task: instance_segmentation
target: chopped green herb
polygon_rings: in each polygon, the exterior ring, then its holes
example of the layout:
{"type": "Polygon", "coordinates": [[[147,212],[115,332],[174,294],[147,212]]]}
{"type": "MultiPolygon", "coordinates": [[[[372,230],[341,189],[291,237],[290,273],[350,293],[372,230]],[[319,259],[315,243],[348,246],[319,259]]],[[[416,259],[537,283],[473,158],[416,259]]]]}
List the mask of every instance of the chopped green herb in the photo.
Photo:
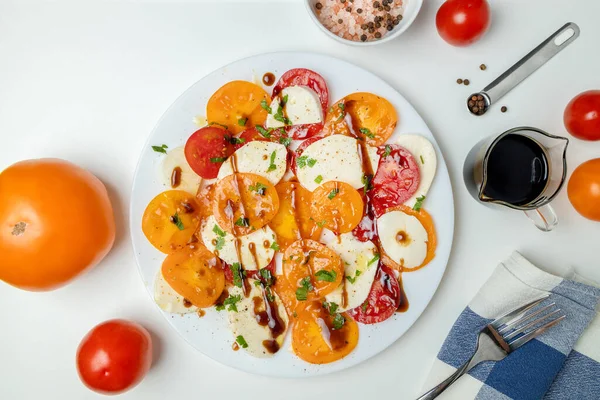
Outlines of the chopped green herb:
{"type": "Polygon", "coordinates": [[[225,239],[222,237],[218,237],[216,240],[215,246],[215,250],[219,251],[224,247],[225,243],[225,239]]]}
{"type": "Polygon", "coordinates": [[[334,271],[320,270],[315,273],[316,280],[319,281],[333,282],[335,281],[337,277],[337,273],[334,271]]]}
{"type": "Polygon", "coordinates": [[[427,196],[423,195],[419,197],[417,197],[415,205],[413,206],[413,210],[418,211],[422,208],[422,205],[426,197],[427,196]]]}
{"type": "Polygon", "coordinates": [[[228,126],[217,122],[210,122],[209,121],[208,126],[211,126],[216,125],[221,127],[227,130],[228,128],[228,126]]]}
{"type": "Polygon", "coordinates": [[[345,111],[345,104],[343,103],[338,103],[338,108],[339,106],[340,110],[345,111]]]}
{"type": "Polygon", "coordinates": [[[323,302],[323,307],[331,314],[329,315],[334,315],[339,307],[335,302],[329,302],[325,301],[327,302],[323,302]]]}
{"type": "Polygon", "coordinates": [[[308,296],[308,292],[313,290],[314,288],[310,280],[310,277],[306,277],[301,280],[301,287],[298,287],[296,291],[296,296],[297,300],[304,301],[306,300],[308,296]]]}
{"type": "Polygon", "coordinates": [[[265,293],[269,302],[274,302],[275,300],[275,298],[270,288],[268,287],[265,288],[265,293]]]}
{"type": "Polygon", "coordinates": [[[240,335],[236,337],[236,342],[243,348],[248,348],[248,344],[247,343],[242,335],[240,335]]]}
{"type": "Polygon", "coordinates": [[[217,304],[215,307],[216,311],[221,311],[225,309],[225,306],[222,304],[217,304]]]}
{"type": "Polygon", "coordinates": [[[273,151],[270,156],[270,162],[267,172],[270,172],[276,170],[275,160],[276,156],[276,151],[273,151]]]}
{"type": "Polygon", "coordinates": [[[279,139],[279,143],[285,146],[285,147],[289,147],[292,142],[292,139],[288,137],[280,137],[279,139]]]}
{"type": "Polygon", "coordinates": [[[168,146],[164,144],[160,146],[151,146],[154,151],[157,152],[165,154],[167,153],[166,148],[167,150],[168,146]]]}
{"type": "Polygon", "coordinates": [[[355,275],[354,277],[348,276],[346,276],[346,278],[350,283],[354,284],[357,278],[358,277],[360,276],[362,272],[360,270],[356,270],[355,275]]]}
{"type": "Polygon", "coordinates": [[[226,157],[212,157],[214,158],[210,158],[210,162],[213,163],[221,163],[225,161],[226,161],[226,157]]]}
{"type": "Polygon", "coordinates": [[[259,125],[256,125],[255,128],[263,137],[267,138],[271,138],[271,134],[272,130],[271,128],[267,129],[266,129],[259,125]]]}
{"type": "Polygon", "coordinates": [[[322,228],[323,227],[327,224],[327,221],[325,220],[320,221],[316,222],[317,226],[322,228]]]}
{"type": "Polygon", "coordinates": [[[237,262],[230,265],[230,266],[233,276],[233,281],[234,285],[238,287],[242,287],[243,283],[243,278],[245,277],[246,273],[246,272],[242,270],[241,265],[241,264],[237,262]]]}
{"type": "Polygon", "coordinates": [[[322,175],[318,175],[314,180],[315,183],[319,184],[321,183],[323,179],[322,175]]]}
{"type": "Polygon", "coordinates": [[[214,225],[213,230],[213,232],[222,237],[223,237],[227,234],[217,225],[214,225]]]}
{"type": "Polygon", "coordinates": [[[422,155],[420,155],[420,160],[422,164],[425,164],[424,160],[422,155]]]}
{"type": "Polygon", "coordinates": [[[260,285],[262,284],[260,280],[255,280],[254,283],[254,285],[258,287],[258,286],[262,286],[260,285]]]}
{"type": "Polygon", "coordinates": [[[367,128],[359,128],[360,132],[371,139],[373,139],[375,138],[375,134],[374,134],[367,128]]]}
{"type": "Polygon", "coordinates": [[[314,165],[318,162],[316,161],[318,160],[310,158],[312,159],[308,159],[307,165],[310,167],[314,167],[314,165]]]}
{"type": "Polygon", "coordinates": [[[288,102],[288,96],[287,94],[283,96],[282,101],[284,105],[288,102]]]}
{"type": "Polygon", "coordinates": [[[270,114],[272,114],[272,110],[270,106],[268,104],[266,100],[267,99],[262,99],[260,103],[261,107],[265,110],[270,114]]]}
{"type": "Polygon", "coordinates": [[[223,306],[228,306],[228,311],[238,312],[237,306],[236,304],[241,301],[241,295],[237,295],[233,296],[234,295],[228,295],[230,296],[223,301],[223,306]]]}
{"type": "Polygon", "coordinates": [[[369,266],[374,263],[378,261],[380,258],[380,257],[379,253],[375,253],[373,258],[368,262],[367,266],[369,266]]]}
{"type": "Polygon", "coordinates": [[[229,135],[226,135],[225,137],[228,142],[234,145],[241,144],[245,143],[245,139],[241,138],[234,137],[229,135]]]}
{"type": "Polygon", "coordinates": [[[183,224],[177,212],[172,216],[170,217],[170,221],[177,226],[177,228],[181,231],[185,229],[183,224]]]}
{"type": "Polygon", "coordinates": [[[338,121],[342,120],[345,116],[346,115],[345,110],[345,104],[343,103],[338,103],[337,105],[338,107],[341,111],[341,113],[337,120],[338,121]]]}
{"type": "Polygon", "coordinates": [[[235,221],[235,225],[237,226],[244,227],[248,227],[249,225],[249,219],[245,217],[240,217],[235,221]]]}
{"type": "Polygon", "coordinates": [[[254,191],[258,193],[260,195],[265,195],[267,187],[267,186],[261,183],[262,182],[258,182],[254,185],[250,185],[249,188],[250,191],[254,191]]]}
{"type": "Polygon", "coordinates": [[[385,151],[384,149],[383,157],[388,157],[391,153],[392,149],[390,145],[385,145],[385,151]]]}
{"type": "Polygon", "coordinates": [[[334,188],[328,195],[328,197],[331,201],[338,193],[339,195],[339,188],[334,188]]]}
{"type": "Polygon", "coordinates": [[[280,250],[280,246],[277,244],[279,243],[273,242],[270,247],[272,249],[275,251],[279,251],[280,250]]]}
{"type": "Polygon", "coordinates": [[[362,178],[361,176],[361,181],[364,186],[363,189],[365,196],[367,192],[368,191],[372,189],[372,184],[371,184],[373,176],[371,175],[363,174],[362,178]]]}
{"type": "Polygon", "coordinates": [[[291,121],[286,117],[283,114],[283,109],[281,103],[278,107],[277,111],[273,116],[274,119],[286,125],[291,125],[291,121]]]}
{"type": "Polygon", "coordinates": [[[304,168],[306,165],[308,158],[308,156],[301,156],[296,159],[296,163],[298,168],[304,168]]]}
{"type": "Polygon", "coordinates": [[[333,319],[332,324],[333,330],[337,330],[341,329],[344,325],[345,323],[345,319],[341,314],[337,313],[333,319]]]}
{"type": "Polygon", "coordinates": [[[330,113],[332,113],[334,110],[333,106],[331,106],[328,111],[330,113]]]}
{"type": "Polygon", "coordinates": [[[362,312],[366,312],[366,311],[368,304],[368,300],[364,300],[366,301],[361,305],[361,308],[362,312]]]}
{"type": "Polygon", "coordinates": [[[248,118],[241,118],[239,119],[238,120],[238,125],[244,127],[246,124],[248,120],[248,118]]]}
{"type": "Polygon", "coordinates": [[[297,312],[295,310],[292,315],[293,315],[294,318],[297,318],[298,316],[297,312]]]}
{"type": "Polygon", "coordinates": [[[266,268],[263,268],[259,270],[259,274],[263,283],[264,283],[266,287],[270,287],[271,286],[275,283],[275,279],[273,275],[270,270],[266,268]]]}

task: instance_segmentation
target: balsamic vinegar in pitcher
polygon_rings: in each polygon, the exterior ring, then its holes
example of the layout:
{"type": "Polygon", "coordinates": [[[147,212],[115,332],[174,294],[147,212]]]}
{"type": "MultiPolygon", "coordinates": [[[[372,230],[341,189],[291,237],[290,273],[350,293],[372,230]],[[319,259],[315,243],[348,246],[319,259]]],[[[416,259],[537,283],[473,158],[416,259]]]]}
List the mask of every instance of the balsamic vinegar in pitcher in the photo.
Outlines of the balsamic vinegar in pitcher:
{"type": "Polygon", "coordinates": [[[515,134],[510,134],[501,138],[492,148],[487,161],[487,178],[483,195],[492,199],[502,201],[517,206],[523,206],[536,200],[546,187],[549,176],[548,160],[544,148],[534,140],[526,136],[515,134]]]}

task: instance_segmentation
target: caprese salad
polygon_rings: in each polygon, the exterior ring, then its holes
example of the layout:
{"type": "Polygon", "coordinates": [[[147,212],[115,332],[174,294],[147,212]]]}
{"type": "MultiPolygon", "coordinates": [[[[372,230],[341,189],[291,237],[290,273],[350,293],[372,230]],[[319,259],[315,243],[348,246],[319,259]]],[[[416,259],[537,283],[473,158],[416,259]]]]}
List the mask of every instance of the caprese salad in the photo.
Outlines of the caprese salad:
{"type": "Polygon", "coordinates": [[[381,323],[408,306],[401,284],[401,273],[420,269],[435,257],[436,235],[432,219],[423,206],[436,171],[436,153],[431,143],[421,135],[393,135],[399,118],[390,101],[369,92],[352,93],[330,104],[327,83],[318,73],[305,69],[292,69],[281,76],[269,95],[260,85],[246,81],[232,81],[219,88],[208,101],[206,111],[207,124],[191,134],[184,146],[172,149],[157,143],[153,150],[163,154],[162,178],[168,189],[151,200],[143,215],[142,230],[151,244],[167,255],[155,281],[155,300],[166,313],[205,313],[207,307],[228,315],[234,350],[241,349],[256,357],[270,357],[280,350],[287,332],[291,332],[291,349],[300,359],[317,364],[333,362],[351,353],[359,341],[359,325],[381,323]]]}

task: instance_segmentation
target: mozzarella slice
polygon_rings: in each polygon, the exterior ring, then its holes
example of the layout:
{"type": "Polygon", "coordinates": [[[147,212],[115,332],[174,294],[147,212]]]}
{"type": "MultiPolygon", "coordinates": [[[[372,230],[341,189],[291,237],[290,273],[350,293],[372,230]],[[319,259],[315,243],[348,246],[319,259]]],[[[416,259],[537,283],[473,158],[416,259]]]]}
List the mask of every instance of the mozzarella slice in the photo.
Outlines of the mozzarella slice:
{"type": "Polygon", "coordinates": [[[328,247],[337,252],[340,256],[345,266],[345,276],[351,278],[349,281],[346,277],[341,285],[333,292],[326,296],[326,301],[337,303],[340,311],[356,308],[363,304],[370,292],[371,288],[377,269],[378,264],[377,259],[377,249],[374,243],[370,241],[362,242],[355,238],[352,233],[341,234],[338,240],[335,240],[328,244],[328,247]],[[347,303],[343,307],[343,296],[344,290],[346,291],[347,303]]]}
{"type": "Polygon", "coordinates": [[[371,163],[372,169],[374,174],[377,172],[379,161],[381,157],[378,154],[378,148],[376,147],[371,146],[367,145],[367,149],[368,153],[371,163]]]}
{"type": "Polygon", "coordinates": [[[180,184],[175,189],[186,191],[194,195],[196,194],[202,180],[202,178],[193,171],[186,160],[184,150],[184,146],[181,146],[168,151],[161,164],[161,182],[170,189],[172,189],[171,181],[174,169],[178,167],[181,169],[180,178],[180,184]]]}
{"type": "Polygon", "coordinates": [[[246,144],[240,148],[222,164],[218,174],[217,181],[229,175],[233,174],[233,167],[234,157],[236,163],[238,172],[256,174],[265,177],[274,185],[278,183],[286,172],[287,164],[287,148],[282,144],[264,141],[253,141],[246,144]]]}
{"type": "Polygon", "coordinates": [[[276,241],[275,234],[270,227],[266,226],[249,234],[236,239],[232,234],[226,232],[219,227],[214,216],[210,216],[203,221],[201,232],[203,243],[208,249],[216,254],[223,260],[229,264],[240,262],[236,249],[236,240],[239,241],[240,252],[242,258],[241,263],[244,269],[249,270],[255,270],[266,267],[270,263],[274,256],[275,250],[271,248],[272,243],[276,241]],[[256,263],[250,249],[254,245],[258,266],[256,263]],[[226,235],[220,236],[218,232],[219,230],[226,235]]]}
{"type": "Polygon", "coordinates": [[[347,183],[357,189],[364,186],[362,182],[363,170],[356,139],[342,135],[331,135],[315,142],[308,146],[301,155],[307,162],[305,166],[297,168],[297,176],[300,183],[309,191],[313,191],[321,184],[330,181],[339,181],[347,183]],[[315,182],[316,179],[319,183],[315,182]]]}
{"type": "Polygon", "coordinates": [[[419,197],[426,196],[435,176],[437,165],[437,159],[435,150],[431,142],[427,139],[418,135],[400,135],[396,141],[396,143],[408,150],[413,156],[419,167],[420,175],[420,183],[414,195],[408,200],[404,204],[412,208],[419,197]]]}
{"type": "Polygon", "coordinates": [[[232,311],[227,311],[229,321],[229,325],[235,339],[241,335],[248,346],[247,348],[240,347],[252,356],[263,358],[274,356],[267,349],[262,342],[275,340],[280,348],[285,337],[285,333],[289,324],[289,320],[284,307],[278,296],[271,290],[277,310],[270,310],[265,313],[266,309],[263,290],[262,286],[256,286],[253,279],[249,281],[251,291],[247,297],[244,296],[242,289],[234,286],[229,289],[230,296],[240,296],[241,300],[236,305],[238,312],[232,311]],[[259,320],[266,317],[269,313],[273,316],[278,315],[280,321],[284,323],[286,330],[274,339],[270,328],[268,318],[260,325],[259,320]],[[260,314],[256,315],[255,310],[260,314]]]}
{"type": "Polygon", "coordinates": [[[384,252],[393,260],[399,264],[408,268],[412,268],[420,266],[425,259],[427,252],[428,235],[425,229],[417,218],[399,211],[394,211],[381,215],[377,221],[377,226],[380,239],[384,252]]]}
{"type": "Polygon", "coordinates": [[[266,124],[267,128],[277,128],[285,126],[283,122],[276,120],[274,116],[277,112],[282,100],[287,97],[287,102],[282,106],[283,110],[282,114],[290,120],[291,125],[310,124],[319,123],[323,121],[323,113],[319,97],[313,90],[305,86],[291,86],[283,89],[278,97],[273,100],[270,106],[272,111],[267,117],[266,124]]]}
{"type": "Polygon", "coordinates": [[[172,289],[163,276],[161,270],[159,270],[155,278],[154,291],[154,300],[163,311],[171,313],[179,313],[179,314],[195,312],[197,311],[197,307],[193,306],[188,307],[184,306],[184,298],[172,289]]]}

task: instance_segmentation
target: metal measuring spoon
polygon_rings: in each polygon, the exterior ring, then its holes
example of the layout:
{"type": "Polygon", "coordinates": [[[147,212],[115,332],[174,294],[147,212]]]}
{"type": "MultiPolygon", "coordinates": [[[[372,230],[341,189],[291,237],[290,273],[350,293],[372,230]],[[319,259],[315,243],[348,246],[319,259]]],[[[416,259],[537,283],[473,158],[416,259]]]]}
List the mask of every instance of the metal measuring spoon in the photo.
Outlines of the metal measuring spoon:
{"type": "Polygon", "coordinates": [[[579,36],[580,30],[577,24],[571,22],[566,24],[520,60],[487,86],[480,92],[471,94],[467,100],[467,107],[471,113],[478,116],[483,114],[488,110],[491,105],[495,103],[506,94],[572,42],[579,36]]]}

